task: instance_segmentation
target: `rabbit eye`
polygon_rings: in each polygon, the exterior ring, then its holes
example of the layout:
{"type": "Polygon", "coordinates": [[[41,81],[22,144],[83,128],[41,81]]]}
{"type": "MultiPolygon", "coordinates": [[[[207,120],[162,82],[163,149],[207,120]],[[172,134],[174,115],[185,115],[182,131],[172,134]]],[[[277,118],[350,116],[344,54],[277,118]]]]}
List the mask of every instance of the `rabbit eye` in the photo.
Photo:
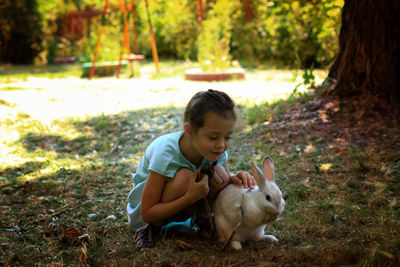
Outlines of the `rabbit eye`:
{"type": "Polygon", "coordinates": [[[269,201],[271,201],[271,199],[270,195],[266,195],[266,199],[269,201]]]}

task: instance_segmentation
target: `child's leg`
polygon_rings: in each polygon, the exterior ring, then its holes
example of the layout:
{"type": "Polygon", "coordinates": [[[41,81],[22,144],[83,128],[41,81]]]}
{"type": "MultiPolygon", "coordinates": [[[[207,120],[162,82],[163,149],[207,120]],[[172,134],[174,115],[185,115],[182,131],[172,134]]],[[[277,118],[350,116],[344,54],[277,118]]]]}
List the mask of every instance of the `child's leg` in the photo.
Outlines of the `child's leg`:
{"type": "MultiPolygon", "coordinates": [[[[177,171],[174,178],[167,181],[165,185],[161,199],[161,202],[167,202],[172,201],[182,196],[187,192],[188,188],[188,179],[191,179],[193,172],[192,170],[186,168],[182,168],[177,171]]],[[[218,182],[216,179],[209,177],[209,193],[207,197],[208,202],[211,208],[216,198],[217,194],[230,183],[229,176],[222,175],[218,178],[218,182]]],[[[180,212],[178,217],[185,217],[186,219],[192,216],[192,215],[196,210],[199,206],[199,203],[196,203],[187,207],[180,212]]],[[[202,213],[206,214],[203,206],[201,212],[202,213]]]]}
{"type": "Polygon", "coordinates": [[[193,174],[194,173],[190,170],[185,168],[180,168],[176,173],[173,179],[168,179],[164,187],[161,199],[161,202],[169,202],[174,200],[182,196],[187,192],[188,188],[188,182],[191,178],[193,174]]]}
{"type": "MultiPolygon", "coordinates": [[[[164,187],[163,193],[161,198],[161,202],[169,202],[174,200],[182,196],[187,192],[188,188],[188,180],[192,178],[193,173],[194,172],[186,168],[180,168],[176,173],[173,179],[169,179],[166,183],[164,187]]],[[[199,204],[196,203],[187,207],[177,214],[176,220],[178,221],[189,218],[195,211],[199,204]]]]}

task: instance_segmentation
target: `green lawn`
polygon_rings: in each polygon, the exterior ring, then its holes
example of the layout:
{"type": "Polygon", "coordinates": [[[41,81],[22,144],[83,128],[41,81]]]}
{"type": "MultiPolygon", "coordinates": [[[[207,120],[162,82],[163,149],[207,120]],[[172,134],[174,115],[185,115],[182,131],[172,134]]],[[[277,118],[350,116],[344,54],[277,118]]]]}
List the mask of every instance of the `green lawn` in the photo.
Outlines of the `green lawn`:
{"type": "MultiPolygon", "coordinates": [[[[398,123],[388,117],[381,118],[352,109],[335,99],[320,97],[302,84],[294,94],[293,89],[304,81],[301,71],[268,69],[248,69],[246,81],[212,83],[183,82],[183,71],[197,64],[171,61],[160,63],[161,74],[155,75],[152,62],[143,62],[136,66],[137,76],[129,80],[129,71],[125,70],[121,78],[80,79],[80,65],[64,65],[39,68],[0,66],[0,264],[7,266],[33,265],[72,266],[82,265],[103,266],[115,265],[128,266],[232,266],[299,265],[362,265],[394,266],[400,264],[400,144],[398,123]],[[278,183],[286,201],[286,208],[280,219],[267,227],[267,231],[273,234],[280,240],[279,244],[245,242],[240,253],[230,250],[222,251],[216,241],[199,236],[177,234],[162,236],[154,249],[139,252],[134,250],[134,233],[127,225],[125,208],[127,196],[132,186],[130,173],[134,172],[146,146],[157,136],[182,129],[182,108],[195,92],[209,88],[227,91],[238,104],[239,119],[230,150],[230,167],[232,172],[243,170],[250,171],[249,159],[260,163],[265,154],[274,158],[278,183]],[[185,241],[190,246],[183,248],[178,241],[185,241]]],[[[315,70],[316,84],[320,84],[328,72],[315,70]]]]}

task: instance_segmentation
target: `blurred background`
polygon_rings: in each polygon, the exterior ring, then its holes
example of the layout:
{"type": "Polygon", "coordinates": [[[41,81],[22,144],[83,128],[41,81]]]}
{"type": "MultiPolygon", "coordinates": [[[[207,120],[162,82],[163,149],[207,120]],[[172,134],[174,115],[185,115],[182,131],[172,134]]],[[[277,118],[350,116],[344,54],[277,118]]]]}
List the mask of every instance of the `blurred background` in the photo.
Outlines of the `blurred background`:
{"type": "Polygon", "coordinates": [[[77,61],[88,62],[92,61],[96,43],[99,38],[99,32],[102,27],[101,43],[98,53],[97,61],[113,61],[119,59],[124,36],[124,20],[127,24],[129,35],[129,48],[132,53],[145,55],[148,59],[152,57],[152,48],[149,27],[152,26],[160,59],[174,59],[196,61],[219,68],[230,66],[233,62],[244,67],[263,67],[266,63],[279,67],[302,68],[328,68],[332,63],[338,47],[341,11],[343,0],[278,0],[134,0],[1,0],[0,9],[0,63],[45,65],[64,58],[77,61]]]}

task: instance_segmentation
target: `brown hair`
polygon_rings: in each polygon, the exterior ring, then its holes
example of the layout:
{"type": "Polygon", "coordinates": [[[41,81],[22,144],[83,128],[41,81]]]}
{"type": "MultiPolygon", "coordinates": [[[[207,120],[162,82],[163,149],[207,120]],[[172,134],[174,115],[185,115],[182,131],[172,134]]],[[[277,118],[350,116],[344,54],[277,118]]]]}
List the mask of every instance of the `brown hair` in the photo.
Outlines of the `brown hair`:
{"type": "Polygon", "coordinates": [[[232,99],[225,93],[217,90],[209,89],[209,90],[196,93],[191,99],[187,105],[185,109],[184,116],[184,123],[189,122],[195,131],[204,125],[204,119],[207,112],[211,111],[217,114],[226,118],[230,117],[236,120],[236,114],[234,110],[235,105],[232,99]]]}

